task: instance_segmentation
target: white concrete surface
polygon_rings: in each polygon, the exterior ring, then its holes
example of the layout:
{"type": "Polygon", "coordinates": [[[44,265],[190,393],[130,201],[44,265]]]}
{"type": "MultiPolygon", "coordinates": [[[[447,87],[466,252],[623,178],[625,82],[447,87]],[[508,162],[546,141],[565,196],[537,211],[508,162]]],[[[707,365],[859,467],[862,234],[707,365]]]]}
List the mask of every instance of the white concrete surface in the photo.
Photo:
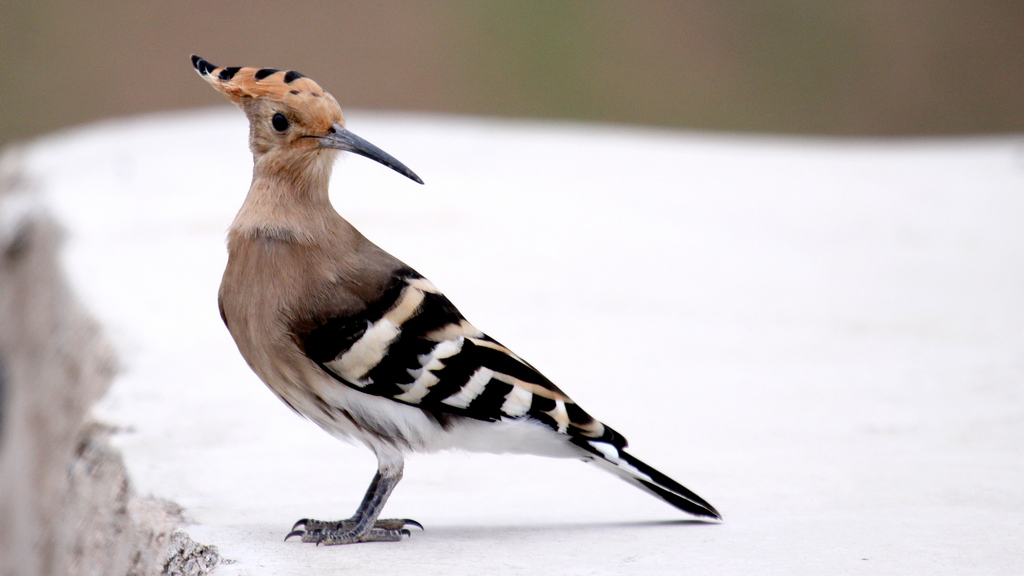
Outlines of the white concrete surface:
{"type": "Polygon", "coordinates": [[[118,345],[124,369],[96,414],[129,430],[117,437],[137,489],[184,505],[190,535],[237,562],[218,567],[218,574],[1024,574],[1024,138],[857,142],[712,135],[620,128],[348,112],[349,127],[409,165],[428,182],[423,188],[361,157],[345,158],[335,168],[334,203],[365,234],[433,280],[473,322],[535,364],[593,414],[627,435],[635,453],[710,500],[726,516],[722,524],[691,522],[667,505],[583,463],[527,457],[448,454],[415,457],[385,514],[418,519],[427,527],[402,543],[318,547],[281,539],[298,517],[348,517],[374,472],[375,461],[365,448],[339,443],[280,404],[245,366],[217,315],[216,292],[225,258],[224,233],[249,184],[251,165],[242,113],[224,108],[92,126],[39,141],[28,153],[30,171],[68,232],[65,262],[75,288],[118,345]]]}

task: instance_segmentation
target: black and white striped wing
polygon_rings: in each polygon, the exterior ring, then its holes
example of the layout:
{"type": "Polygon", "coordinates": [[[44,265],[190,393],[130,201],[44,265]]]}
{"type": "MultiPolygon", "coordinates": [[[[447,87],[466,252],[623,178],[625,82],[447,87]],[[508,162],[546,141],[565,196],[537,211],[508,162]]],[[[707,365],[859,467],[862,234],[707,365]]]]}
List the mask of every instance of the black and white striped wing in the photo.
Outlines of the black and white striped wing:
{"type": "Polygon", "coordinates": [[[396,274],[391,285],[378,300],[357,315],[322,319],[305,325],[313,328],[295,331],[295,338],[307,355],[338,381],[364,392],[422,408],[442,421],[453,415],[488,421],[507,419],[532,418],[572,437],[602,440],[620,446],[626,445],[622,437],[587,414],[551,382],[518,356],[468,323],[450,301],[427,280],[409,268],[396,274]]]}

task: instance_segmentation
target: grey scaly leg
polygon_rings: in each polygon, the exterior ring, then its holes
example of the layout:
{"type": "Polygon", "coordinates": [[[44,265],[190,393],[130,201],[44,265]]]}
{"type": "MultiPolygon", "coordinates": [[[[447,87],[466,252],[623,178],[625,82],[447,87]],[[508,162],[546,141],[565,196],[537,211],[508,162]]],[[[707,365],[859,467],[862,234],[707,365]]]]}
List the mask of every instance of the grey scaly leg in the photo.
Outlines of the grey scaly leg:
{"type": "Polygon", "coordinates": [[[411,519],[377,519],[392,491],[402,477],[402,469],[398,468],[397,472],[386,473],[377,472],[356,512],[352,518],[338,521],[324,521],[309,519],[300,519],[293,527],[293,531],[286,536],[286,540],[293,536],[301,536],[303,542],[313,542],[326,545],[343,544],[358,542],[384,542],[399,541],[403,535],[411,535],[406,526],[416,526],[422,529],[422,525],[411,519]]]}

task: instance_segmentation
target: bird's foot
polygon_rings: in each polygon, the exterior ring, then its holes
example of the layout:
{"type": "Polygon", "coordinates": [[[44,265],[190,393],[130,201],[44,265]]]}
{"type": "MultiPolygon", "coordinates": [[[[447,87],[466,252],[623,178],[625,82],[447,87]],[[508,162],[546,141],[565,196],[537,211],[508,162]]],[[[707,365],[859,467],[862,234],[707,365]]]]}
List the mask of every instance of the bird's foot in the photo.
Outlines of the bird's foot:
{"type": "Polygon", "coordinates": [[[353,518],[339,521],[325,521],[310,519],[302,519],[295,523],[291,532],[286,536],[285,540],[294,536],[300,536],[303,542],[312,542],[318,544],[331,545],[361,542],[389,542],[400,541],[402,537],[412,535],[406,526],[414,526],[423,529],[422,524],[410,519],[377,519],[370,528],[361,533],[357,530],[358,521],[353,518]]]}

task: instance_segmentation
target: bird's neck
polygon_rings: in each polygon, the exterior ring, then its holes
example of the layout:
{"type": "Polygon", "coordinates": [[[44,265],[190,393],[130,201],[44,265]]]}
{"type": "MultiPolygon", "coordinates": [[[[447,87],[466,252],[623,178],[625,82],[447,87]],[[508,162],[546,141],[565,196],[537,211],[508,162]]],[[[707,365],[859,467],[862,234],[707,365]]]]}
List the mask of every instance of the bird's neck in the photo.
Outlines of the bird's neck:
{"type": "Polygon", "coordinates": [[[334,162],[337,156],[336,150],[319,149],[311,152],[293,153],[275,151],[254,155],[253,185],[259,182],[289,191],[297,202],[328,202],[328,187],[334,162]]]}
{"type": "Polygon", "coordinates": [[[255,157],[253,180],[248,194],[231,227],[231,236],[262,237],[305,243],[314,243],[331,234],[334,229],[347,224],[334,209],[329,200],[328,187],[335,154],[327,153],[313,153],[300,156],[284,157],[267,154],[255,157]]]}

